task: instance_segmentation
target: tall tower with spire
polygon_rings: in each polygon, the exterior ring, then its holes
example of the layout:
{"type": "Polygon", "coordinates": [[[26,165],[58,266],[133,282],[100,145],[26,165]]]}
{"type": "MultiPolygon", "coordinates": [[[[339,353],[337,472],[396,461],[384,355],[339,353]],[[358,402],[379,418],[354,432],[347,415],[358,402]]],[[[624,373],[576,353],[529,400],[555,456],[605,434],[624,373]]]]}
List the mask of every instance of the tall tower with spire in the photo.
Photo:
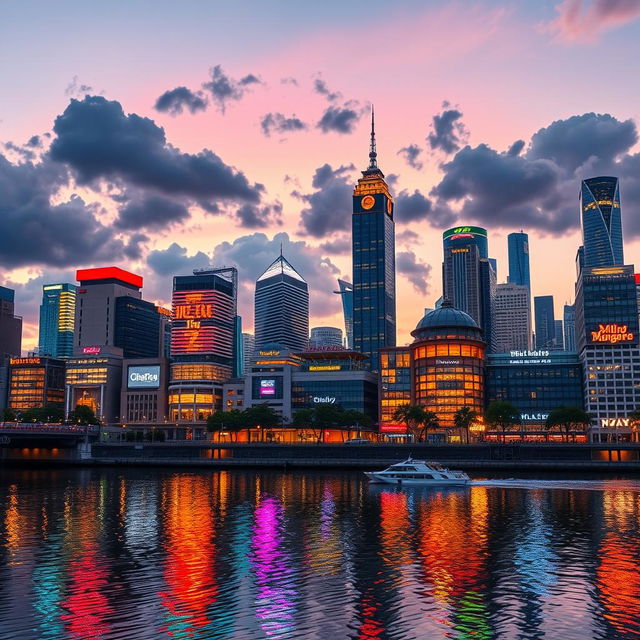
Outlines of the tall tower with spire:
{"type": "Polygon", "coordinates": [[[353,337],[354,349],[369,356],[372,370],[379,371],[379,348],[396,345],[395,257],[395,244],[394,203],[383,173],[378,167],[375,134],[374,111],[372,107],[369,163],[354,189],[353,198],[352,233],[353,286],[353,337]]]}

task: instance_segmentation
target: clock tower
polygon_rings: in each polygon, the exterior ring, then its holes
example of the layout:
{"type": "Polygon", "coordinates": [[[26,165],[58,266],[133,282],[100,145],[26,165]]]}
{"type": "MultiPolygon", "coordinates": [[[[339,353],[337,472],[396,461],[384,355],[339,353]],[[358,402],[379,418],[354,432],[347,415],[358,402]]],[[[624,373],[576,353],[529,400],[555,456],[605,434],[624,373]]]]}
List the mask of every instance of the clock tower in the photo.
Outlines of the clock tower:
{"type": "Polygon", "coordinates": [[[353,293],[354,304],[353,319],[353,337],[354,349],[369,356],[372,371],[379,371],[379,348],[396,345],[395,270],[395,246],[394,203],[382,171],[378,168],[374,124],[374,112],[372,108],[371,119],[371,136],[369,158],[369,165],[354,188],[353,199],[352,233],[353,293]]]}

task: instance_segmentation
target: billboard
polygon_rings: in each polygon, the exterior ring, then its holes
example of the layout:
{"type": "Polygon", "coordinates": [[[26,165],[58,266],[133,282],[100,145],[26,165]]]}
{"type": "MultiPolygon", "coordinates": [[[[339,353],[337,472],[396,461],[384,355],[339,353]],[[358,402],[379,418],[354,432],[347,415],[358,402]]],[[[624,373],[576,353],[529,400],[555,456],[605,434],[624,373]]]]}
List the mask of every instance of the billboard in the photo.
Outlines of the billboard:
{"type": "Polygon", "coordinates": [[[600,324],[595,328],[588,332],[588,340],[591,344],[604,343],[608,344],[627,343],[636,343],[636,337],[634,333],[627,324],[610,323],[608,324],[600,324]]]}
{"type": "Polygon", "coordinates": [[[94,387],[74,386],[72,389],[72,410],[77,406],[86,406],[90,408],[96,416],[100,416],[101,411],[100,396],[100,387],[94,387]]]}
{"type": "Polygon", "coordinates": [[[259,393],[260,397],[270,397],[275,396],[276,388],[276,383],[275,379],[261,379],[260,382],[260,386],[259,393]]]}
{"type": "Polygon", "coordinates": [[[160,385],[160,365],[132,365],[128,367],[127,378],[127,388],[150,388],[157,389],[160,385]]]}

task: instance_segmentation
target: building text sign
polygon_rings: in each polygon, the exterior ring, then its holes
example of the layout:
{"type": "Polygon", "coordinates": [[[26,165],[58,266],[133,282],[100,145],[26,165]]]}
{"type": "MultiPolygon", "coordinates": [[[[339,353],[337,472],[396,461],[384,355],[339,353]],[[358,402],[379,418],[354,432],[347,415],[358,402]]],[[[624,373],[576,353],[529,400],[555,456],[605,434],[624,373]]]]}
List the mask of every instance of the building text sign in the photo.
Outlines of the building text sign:
{"type": "Polygon", "coordinates": [[[622,324],[611,323],[609,324],[599,324],[598,329],[590,332],[590,338],[592,343],[604,343],[615,344],[619,342],[631,342],[635,340],[635,336],[633,332],[629,330],[628,325],[622,324]]]}

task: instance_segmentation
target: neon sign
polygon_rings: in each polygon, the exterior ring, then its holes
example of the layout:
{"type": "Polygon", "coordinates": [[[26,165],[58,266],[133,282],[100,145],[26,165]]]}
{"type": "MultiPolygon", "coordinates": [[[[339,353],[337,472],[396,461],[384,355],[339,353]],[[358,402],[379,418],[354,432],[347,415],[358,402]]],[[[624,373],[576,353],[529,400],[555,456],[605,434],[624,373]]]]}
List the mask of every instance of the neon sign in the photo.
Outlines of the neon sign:
{"type": "Polygon", "coordinates": [[[619,342],[629,342],[634,341],[635,337],[634,333],[628,330],[628,325],[622,324],[611,323],[609,324],[600,324],[598,330],[590,332],[591,342],[615,344],[619,342]]]}

